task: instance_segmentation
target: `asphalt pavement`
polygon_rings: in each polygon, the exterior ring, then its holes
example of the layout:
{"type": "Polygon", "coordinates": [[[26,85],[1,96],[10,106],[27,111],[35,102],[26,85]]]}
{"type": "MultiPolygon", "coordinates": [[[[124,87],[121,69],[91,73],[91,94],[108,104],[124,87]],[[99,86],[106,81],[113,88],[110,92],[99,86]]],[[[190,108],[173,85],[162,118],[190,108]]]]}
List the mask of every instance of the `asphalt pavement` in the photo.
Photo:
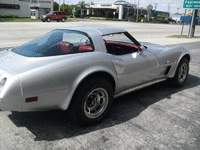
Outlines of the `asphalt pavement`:
{"type": "MultiPolygon", "coordinates": [[[[10,23],[0,24],[0,32],[5,35],[0,34],[0,48],[13,46],[12,41],[17,45],[21,44],[53,29],[59,27],[74,25],[83,25],[87,24],[98,25],[105,25],[124,28],[128,30],[133,35],[134,33],[140,41],[145,41],[170,46],[182,45],[188,48],[192,57],[190,64],[190,70],[187,82],[182,88],[173,88],[169,86],[167,82],[162,82],[146,88],[136,91],[115,99],[111,111],[106,119],[97,125],[89,127],[80,127],[72,123],[66,114],[60,111],[38,112],[28,112],[24,113],[5,111],[0,111],[0,150],[16,150],[14,149],[26,150],[64,149],[71,150],[75,149],[82,150],[125,150],[129,149],[142,150],[167,150],[171,149],[176,150],[183,150],[200,149],[200,60],[200,39],[196,38],[190,39],[168,39],[165,35],[178,34],[181,27],[177,25],[141,24],[103,22],[91,22],[87,23],[83,22],[58,24],[54,23],[35,24],[31,23],[10,23]]],[[[200,35],[200,28],[196,27],[196,34],[200,35]]],[[[184,33],[188,33],[185,29],[184,33]]]]}

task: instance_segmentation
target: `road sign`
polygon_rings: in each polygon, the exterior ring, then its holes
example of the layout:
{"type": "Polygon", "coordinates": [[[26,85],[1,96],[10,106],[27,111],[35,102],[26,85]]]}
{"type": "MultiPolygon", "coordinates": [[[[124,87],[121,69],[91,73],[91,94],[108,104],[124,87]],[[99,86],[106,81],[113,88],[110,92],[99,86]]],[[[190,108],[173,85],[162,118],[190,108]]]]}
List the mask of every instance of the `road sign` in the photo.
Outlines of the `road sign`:
{"type": "Polygon", "coordinates": [[[200,9],[200,0],[184,0],[183,8],[197,9],[200,9]]]}

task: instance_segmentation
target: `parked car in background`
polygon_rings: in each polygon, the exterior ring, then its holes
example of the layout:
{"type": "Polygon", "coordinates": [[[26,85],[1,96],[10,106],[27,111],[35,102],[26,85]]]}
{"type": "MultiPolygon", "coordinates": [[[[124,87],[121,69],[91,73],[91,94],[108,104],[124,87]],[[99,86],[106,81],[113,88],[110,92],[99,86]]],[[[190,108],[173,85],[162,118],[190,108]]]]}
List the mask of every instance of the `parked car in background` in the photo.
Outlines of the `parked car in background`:
{"type": "Polygon", "coordinates": [[[66,19],[67,21],[67,14],[63,11],[52,11],[54,12],[49,12],[49,13],[45,15],[41,15],[40,19],[44,22],[46,21],[49,22],[52,20],[56,20],[58,23],[60,21],[65,22],[66,19]]]}
{"type": "Polygon", "coordinates": [[[172,23],[176,23],[176,20],[169,18],[168,21],[172,23]]]}

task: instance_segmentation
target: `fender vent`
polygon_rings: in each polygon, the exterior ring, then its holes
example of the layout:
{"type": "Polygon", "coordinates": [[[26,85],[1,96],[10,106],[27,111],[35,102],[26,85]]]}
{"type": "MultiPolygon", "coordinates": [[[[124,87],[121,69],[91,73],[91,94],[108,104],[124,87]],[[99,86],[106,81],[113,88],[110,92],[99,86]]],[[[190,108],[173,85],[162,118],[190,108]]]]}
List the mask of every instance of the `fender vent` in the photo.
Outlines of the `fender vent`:
{"type": "Polygon", "coordinates": [[[171,67],[172,66],[168,66],[166,69],[166,70],[164,74],[165,75],[167,75],[168,74],[171,67]]]}

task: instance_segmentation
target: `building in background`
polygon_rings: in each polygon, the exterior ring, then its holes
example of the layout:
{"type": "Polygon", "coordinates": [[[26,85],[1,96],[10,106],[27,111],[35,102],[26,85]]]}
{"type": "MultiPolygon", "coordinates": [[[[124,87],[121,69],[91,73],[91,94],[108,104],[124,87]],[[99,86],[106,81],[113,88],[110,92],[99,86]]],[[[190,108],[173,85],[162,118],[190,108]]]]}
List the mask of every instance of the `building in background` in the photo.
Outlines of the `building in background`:
{"type": "Polygon", "coordinates": [[[53,11],[53,0],[1,0],[0,3],[0,15],[18,15],[20,17],[25,17],[38,18],[39,16],[47,13],[47,9],[50,9],[50,11],[53,11]]]}
{"type": "Polygon", "coordinates": [[[139,10],[139,14],[147,15],[149,16],[151,15],[152,9],[153,7],[150,7],[150,5],[147,6],[147,8],[142,8],[137,7],[137,5],[129,3],[129,2],[121,0],[116,1],[111,3],[92,3],[85,8],[83,12],[85,13],[83,15],[87,16],[104,17],[115,17],[121,20],[123,18],[127,18],[131,16],[135,16],[137,12],[137,8],[139,10]],[[150,9],[151,9],[151,10],[147,10],[150,9]],[[149,12],[150,14],[148,14],[149,12]]]}

